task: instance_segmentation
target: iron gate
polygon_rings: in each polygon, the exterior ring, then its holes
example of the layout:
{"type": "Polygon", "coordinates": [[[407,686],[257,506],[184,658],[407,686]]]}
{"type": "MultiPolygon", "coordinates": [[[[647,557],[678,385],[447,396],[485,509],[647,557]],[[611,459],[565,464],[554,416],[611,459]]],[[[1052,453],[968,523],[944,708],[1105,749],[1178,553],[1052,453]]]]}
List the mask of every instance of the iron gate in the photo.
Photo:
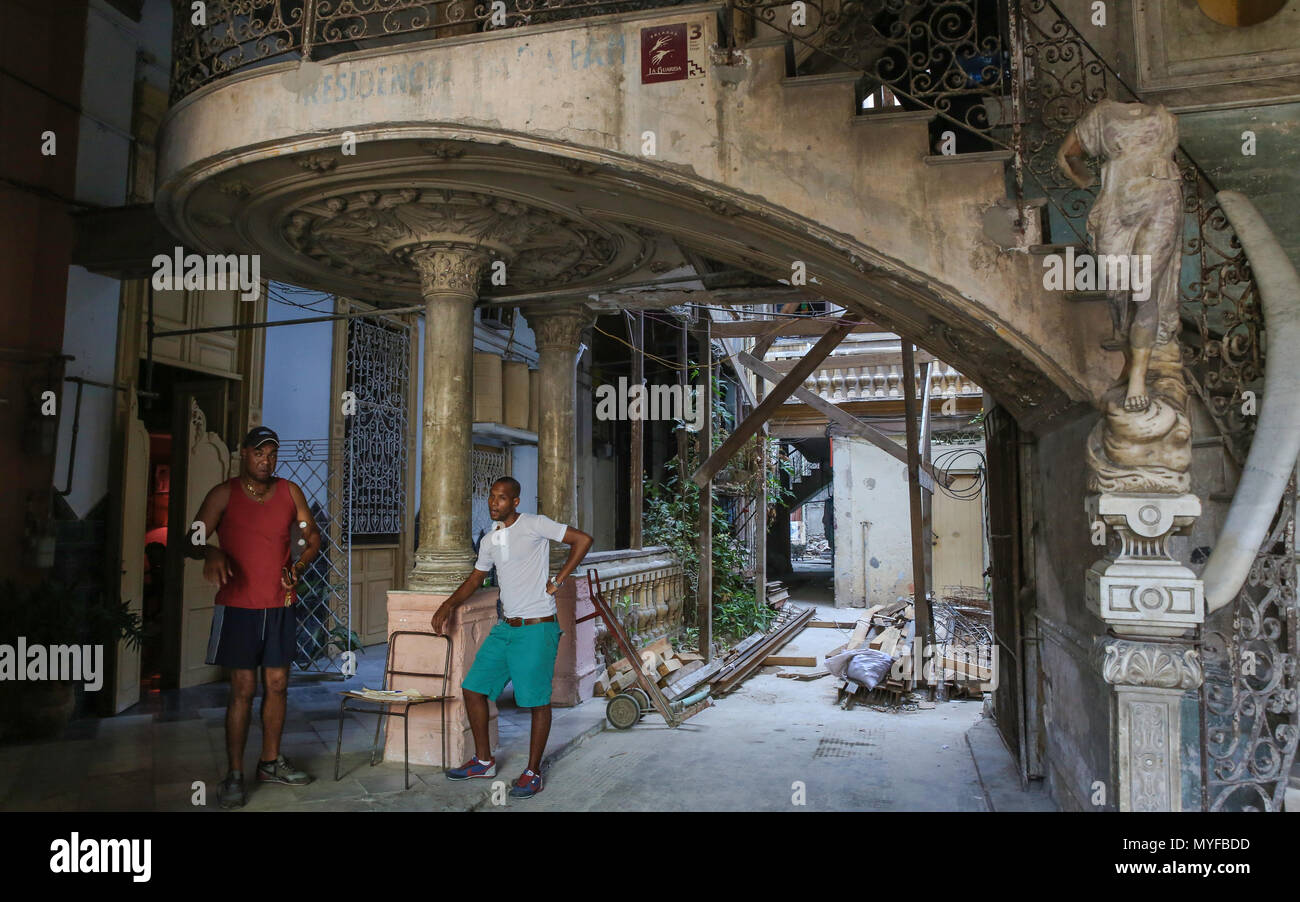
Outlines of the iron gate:
{"type": "MultiPolygon", "coordinates": [[[[321,534],[321,549],[302,575],[299,586],[296,669],[306,672],[345,674],[348,668],[345,653],[353,648],[351,628],[351,536],[343,526],[350,493],[343,477],[344,445],[340,442],[331,443],[323,439],[281,440],[277,475],[295,483],[302,489],[321,534]]],[[[291,532],[291,548],[296,559],[300,548],[297,524],[291,532]]]]}

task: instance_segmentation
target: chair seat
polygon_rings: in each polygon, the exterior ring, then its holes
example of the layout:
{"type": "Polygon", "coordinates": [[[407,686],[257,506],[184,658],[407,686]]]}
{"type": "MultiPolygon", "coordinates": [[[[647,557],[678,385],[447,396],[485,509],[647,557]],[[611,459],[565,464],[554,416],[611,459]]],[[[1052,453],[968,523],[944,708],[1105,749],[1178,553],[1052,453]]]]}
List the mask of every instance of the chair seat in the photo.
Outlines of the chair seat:
{"type": "Polygon", "coordinates": [[[398,704],[418,704],[435,701],[441,701],[453,698],[453,696],[446,695],[432,696],[421,696],[416,698],[402,699],[377,699],[352,690],[345,690],[338,693],[342,696],[381,705],[398,704]]]}

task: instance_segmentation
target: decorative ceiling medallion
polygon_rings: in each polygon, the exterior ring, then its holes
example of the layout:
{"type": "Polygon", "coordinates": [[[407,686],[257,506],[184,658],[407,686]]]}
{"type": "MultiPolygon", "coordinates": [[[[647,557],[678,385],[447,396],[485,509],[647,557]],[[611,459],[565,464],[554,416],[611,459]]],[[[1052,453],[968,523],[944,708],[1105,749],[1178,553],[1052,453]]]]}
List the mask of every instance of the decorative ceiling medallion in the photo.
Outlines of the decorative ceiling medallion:
{"type": "Polygon", "coordinates": [[[312,202],[284,214],[279,231],[290,248],[324,269],[369,282],[394,286],[418,294],[420,279],[410,257],[414,251],[442,245],[474,246],[507,263],[507,282],[510,291],[551,289],[597,276],[612,277],[636,267],[645,255],[645,246],[628,248],[635,253],[620,253],[626,246],[639,244],[631,235],[513,200],[475,192],[432,189],[402,188],[347,193],[312,202]]]}

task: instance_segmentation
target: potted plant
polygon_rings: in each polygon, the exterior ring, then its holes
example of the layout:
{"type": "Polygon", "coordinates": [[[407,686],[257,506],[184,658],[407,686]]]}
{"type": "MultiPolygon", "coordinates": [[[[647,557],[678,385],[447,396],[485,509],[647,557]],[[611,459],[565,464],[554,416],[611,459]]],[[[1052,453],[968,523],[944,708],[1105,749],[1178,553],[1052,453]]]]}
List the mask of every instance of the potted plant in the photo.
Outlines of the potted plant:
{"type": "MultiPolygon", "coordinates": [[[[3,653],[11,656],[9,666],[27,671],[28,660],[18,660],[19,637],[27,650],[43,646],[47,657],[52,646],[103,646],[102,666],[106,668],[114,661],[112,647],[123,640],[138,648],[143,637],[141,617],[130,609],[128,602],[111,600],[103,590],[79,588],[49,577],[35,584],[21,585],[8,580],[0,584],[0,643],[9,647],[3,653]]],[[[76,705],[76,680],[50,678],[58,675],[49,669],[42,680],[0,679],[0,727],[7,738],[47,738],[59,734],[71,719],[76,705]]]]}

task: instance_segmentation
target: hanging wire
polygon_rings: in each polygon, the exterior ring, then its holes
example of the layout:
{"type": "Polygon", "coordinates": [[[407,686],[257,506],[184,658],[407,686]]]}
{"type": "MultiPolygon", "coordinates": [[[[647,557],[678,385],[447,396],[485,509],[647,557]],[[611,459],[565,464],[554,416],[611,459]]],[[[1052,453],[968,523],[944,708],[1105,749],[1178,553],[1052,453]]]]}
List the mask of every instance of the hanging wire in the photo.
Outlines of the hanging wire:
{"type": "MultiPolygon", "coordinates": [[[[947,496],[956,500],[969,501],[978,499],[983,491],[986,480],[987,462],[983,453],[974,448],[962,447],[946,451],[934,458],[932,464],[935,471],[944,478],[935,481],[936,486],[947,496]],[[975,472],[958,474],[973,476],[974,480],[969,486],[955,490],[947,486],[949,472],[957,466],[957,461],[971,454],[978,459],[975,472]]],[[[963,471],[969,470],[970,466],[962,466],[963,471]]]]}

